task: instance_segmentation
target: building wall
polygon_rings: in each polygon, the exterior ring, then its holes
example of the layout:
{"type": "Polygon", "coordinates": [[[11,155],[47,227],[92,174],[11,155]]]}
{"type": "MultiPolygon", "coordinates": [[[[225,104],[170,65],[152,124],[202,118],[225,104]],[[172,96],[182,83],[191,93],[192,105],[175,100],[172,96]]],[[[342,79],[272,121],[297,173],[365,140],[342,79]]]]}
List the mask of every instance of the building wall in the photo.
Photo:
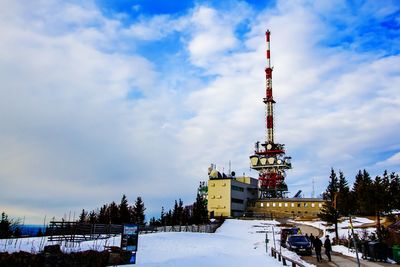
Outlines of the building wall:
{"type": "Polygon", "coordinates": [[[248,200],[253,200],[257,198],[257,180],[253,178],[247,177],[238,177],[234,179],[212,179],[208,181],[208,209],[209,213],[214,212],[214,217],[222,216],[226,217],[237,216],[242,216],[246,209],[248,200]]]}
{"type": "Polygon", "coordinates": [[[324,202],[322,199],[316,198],[286,198],[282,199],[261,199],[254,201],[249,205],[248,210],[252,212],[255,215],[260,215],[265,214],[265,216],[282,217],[286,217],[307,216],[316,217],[320,211],[324,202]]]}
{"type": "Polygon", "coordinates": [[[215,218],[216,217],[222,216],[227,217],[231,216],[231,201],[230,203],[231,195],[231,179],[214,179],[208,181],[208,203],[207,207],[210,214],[213,210],[215,218]]]}

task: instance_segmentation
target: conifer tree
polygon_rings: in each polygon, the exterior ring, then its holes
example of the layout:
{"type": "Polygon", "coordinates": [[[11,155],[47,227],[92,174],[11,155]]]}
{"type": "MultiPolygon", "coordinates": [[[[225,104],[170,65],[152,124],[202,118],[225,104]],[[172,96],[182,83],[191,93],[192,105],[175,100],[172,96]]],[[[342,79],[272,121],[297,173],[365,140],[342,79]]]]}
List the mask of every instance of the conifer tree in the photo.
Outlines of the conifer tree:
{"type": "Polygon", "coordinates": [[[374,209],[371,203],[373,203],[372,180],[369,174],[365,169],[361,173],[361,169],[356,176],[352,191],[353,191],[354,198],[356,202],[355,205],[357,208],[356,213],[359,215],[374,215],[374,209]]]}
{"type": "Polygon", "coordinates": [[[389,192],[391,202],[390,203],[390,209],[393,210],[400,210],[400,182],[399,175],[392,172],[389,176],[389,192]]]}
{"type": "Polygon", "coordinates": [[[208,212],[206,203],[202,197],[201,198],[200,194],[197,194],[196,201],[193,205],[193,210],[192,223],[197,224],[202,224],[208,222],[208,212]]]}
{"type": "Polygon", "coordinates": [[[339,237],[338,232],[338,223],[339,213],[336,207],[337,205],[337,197],[339,182],[338,184],[338,179],[335,172],[333,168],[332,167],[331,172],[329,179],[329,183],[327,188],[323,195],[323,199],[325,200],[325,203],[324,203],[320,213],[318,216],[323,220],[329,223],[330,223],[334,224],[335,228],[335,233],[336,239],[337,241],[339,237]]]}
{"type": "Polygon", "coordinates": [[[100,209],[98,217],[98,223],[105,224],[111,223],[110,222],[110,218],[108,205],[106,204],[104,204],[100,209]]]}
{"type": "Polygon", "coordinates": [[[162,206],[160,217],[160,222],[162,226],[165,226],[166,225],[166,221],[164,207],[162,206]]]}
{"type": "Polygon", "coordinates": [[[131,221],[131,219],[129,209],[128,201],[125,195],[125,193],[122,197],[121,202],[119,206],[119,211],[120,223],[130,223],[131,221]]]}
{"type": "Polygon", "coordinates": [[[134,222],[138,224],[139,225],[145,225],[145,213],[144,213],[146,209],[142,200],[140,196],[138,197],[137,198],[134,207],[134,214],[135,218],[134,222]]]}
{"type": "Polygon", "coordinates": [[[108,207],[109,211],[109,223],[114,224],[120,224],[121,222],[119,215],[119,209],[117,204],[113,201],[113,203],[112,201],[108,207]]]}
{"type": "Polygon", "coordinates": [[[87,213],[84,208],[83,210],[82,208],[82,211],[79,217],[79,222],[86,222],[87,220],[87,213]]]}
{"type": "Polygon", "coordinates": [[[336,199],[336,206],[338,211],[340,215],[344,216],[348,216],[352,211],[353,210],[352,205],[350,190],[348,183],[342,171],[339,171],[338,190],[337,196],[336,199]]]}
{"type": "Polygon", "coordinates": [[[97,216],[95,211],[93,209],[89,214],[89,221],[92,225],[93,224],[97,222],[97,216]]]}

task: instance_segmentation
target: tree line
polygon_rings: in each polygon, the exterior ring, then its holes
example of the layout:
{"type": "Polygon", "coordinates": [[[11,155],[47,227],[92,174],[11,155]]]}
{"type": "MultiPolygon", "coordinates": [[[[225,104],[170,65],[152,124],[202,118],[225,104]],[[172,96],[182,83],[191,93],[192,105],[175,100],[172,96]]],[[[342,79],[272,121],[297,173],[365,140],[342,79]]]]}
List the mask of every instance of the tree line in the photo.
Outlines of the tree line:
{"type": "Polygon", "coordinates": [[[182,225],[203,224],[209,222],[208,217],[207,203],[205,199],[199,194],[197,194],[196,201],[192,205],[184,206],[181,199],[175,201],[173,209],[168,211],[165,211],[164,207],[162,207],[160,217],[159,219],[151,218],[149,222],[150,226],[163,226],[182,225]]]}
{"type": "Polygon", "coordinates": [[[105,224],[113,224],[134,223],[140,225],[145,225],[145,209],[144,203],[141,197],[138,197],[133,205],[129,205],[126,195],[123,195],[119,204],[112,202],[104,205],[98,209],[88,212],[83,209],[79,217],[78,221],[83,222],[105,224]]]}
{"type": "Polygon", "coordinates": [[[388,214],[394,210],[400,210],[400,180],[399,175],[393,172],[390,174],[385,170],[382,176],[376,176],[373,180],[366,170],[360,171],[356,174],[353,186],[350,188],[347,180],[342,171],[339,171],[339,178],[334,170],[332,167],[327,188],[323,194],[324,204],[319,215],[321,219],[330,223],[334,224],[336,239],[338,239],[338,221],[341,216],[357,215],[364,216],[377,216],[377,232],[379,239],[381,236],[380,217],[384,214],[388,214]]]}

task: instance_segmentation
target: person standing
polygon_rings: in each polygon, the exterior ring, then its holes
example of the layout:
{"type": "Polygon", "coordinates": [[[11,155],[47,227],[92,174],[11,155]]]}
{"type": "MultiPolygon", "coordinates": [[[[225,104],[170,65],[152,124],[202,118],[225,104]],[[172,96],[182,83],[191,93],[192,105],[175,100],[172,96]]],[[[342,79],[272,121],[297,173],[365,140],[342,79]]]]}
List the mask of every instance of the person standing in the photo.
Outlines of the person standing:
{"type": "Polygon", "coordinates": [[[321,240],[320,240],[318,236],[316,236],[313,244],[315,251],[318,263],[319,262],[323,261],[322,260],[321,251],[322,245],[323,245],[321,240]]]}
{"type": "Polygon", "coordinates": [[[315,246],[314,245],[315,238],[311,232],[309,239],[311,243],[311,247],[315,246]]]}
{"type": "Polygon", "coordinates": [[[331,261],[331,255],[332,247],[331,242],[329,238],[329,235],[326,235],[326,238],[324,243],[325,253],[327,256],[329,261],[331,261]]]}

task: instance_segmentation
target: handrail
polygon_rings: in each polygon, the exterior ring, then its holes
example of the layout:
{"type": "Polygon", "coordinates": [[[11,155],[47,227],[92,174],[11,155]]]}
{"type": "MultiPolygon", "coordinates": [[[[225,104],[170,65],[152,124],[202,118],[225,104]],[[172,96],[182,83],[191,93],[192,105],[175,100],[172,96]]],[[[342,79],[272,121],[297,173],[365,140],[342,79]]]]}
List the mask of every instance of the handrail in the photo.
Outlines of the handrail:
{"type": "Polygon", "coordinates": [[[296,267],[297,266],[301,267],[305,267],[305,265],[299,262],[281,254],[281,253],[272,247],[271,250],[271,255],[275,258],[279,257],[278,258],[278,261],[282,261],[282,263],[285,267],[286,265],[286,261],[292,263],[292,267],[296,267]]]}

